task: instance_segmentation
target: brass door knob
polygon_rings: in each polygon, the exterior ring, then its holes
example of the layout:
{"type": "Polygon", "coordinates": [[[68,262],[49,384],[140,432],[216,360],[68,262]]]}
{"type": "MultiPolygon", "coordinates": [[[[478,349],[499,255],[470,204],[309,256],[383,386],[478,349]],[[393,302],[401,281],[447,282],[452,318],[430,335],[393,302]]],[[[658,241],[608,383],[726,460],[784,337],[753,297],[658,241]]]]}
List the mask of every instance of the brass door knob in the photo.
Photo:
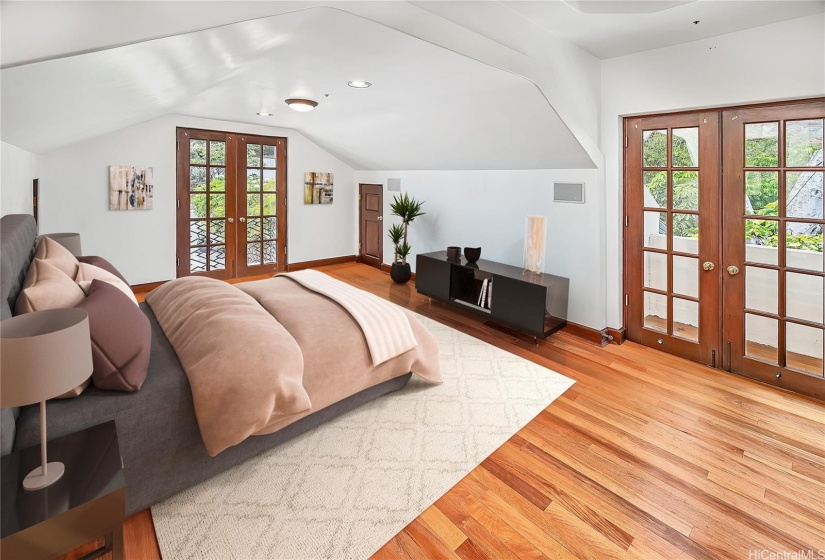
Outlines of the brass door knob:
{"type": "Polygon", "coordinates": [[[230,223],[234,223],[234,218],[230,218],[232,217],[228,218],[227,217],[227,221],[230,223]]]}
{"type": "Polygon", "coordinates": [[[241,223],[245,223],[246,222],[246,218],[244,217],[240,217],[239,220],[241,223]]]}
{"type": "Polygon", "coordinates": [[[736,276],[739,272],[739,268],[735,266],[732,265],[727,267],[727,272],[732,276],[736,276]]]}
{"type": "Polygon", "coordinates": [[[714,263],[707,261],[709,262],[704,262],[702,266],[703,270],[708,271],[712,271],[715,267],[714,263]]]}

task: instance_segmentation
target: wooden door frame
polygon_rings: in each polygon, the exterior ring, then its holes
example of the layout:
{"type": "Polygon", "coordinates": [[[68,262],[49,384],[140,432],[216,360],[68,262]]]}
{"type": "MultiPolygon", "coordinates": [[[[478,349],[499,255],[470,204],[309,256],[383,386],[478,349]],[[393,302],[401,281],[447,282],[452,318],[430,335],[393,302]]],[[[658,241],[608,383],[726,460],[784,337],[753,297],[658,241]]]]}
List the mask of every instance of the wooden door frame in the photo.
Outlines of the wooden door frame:
{"type": "MultiPolygon", "coordinates": [[[[382,190],[382,202],[381,215],[383,218],[383,184],[377,183],[359,183],[358,188],[359,197],[358,202],[358,213],[359,247],[356,259],[357,262],[361,263],[370,264],[363,259],[365,243],[364,236],[363,220],[362,199],[362,187],[368,186],[377,187],[382,190]]],[[[382,229],[382,236],[379,245],[379,261],[376,267],[380,270],[382,269],[383,261],[383,248],[384,242],[382,229]]]]}

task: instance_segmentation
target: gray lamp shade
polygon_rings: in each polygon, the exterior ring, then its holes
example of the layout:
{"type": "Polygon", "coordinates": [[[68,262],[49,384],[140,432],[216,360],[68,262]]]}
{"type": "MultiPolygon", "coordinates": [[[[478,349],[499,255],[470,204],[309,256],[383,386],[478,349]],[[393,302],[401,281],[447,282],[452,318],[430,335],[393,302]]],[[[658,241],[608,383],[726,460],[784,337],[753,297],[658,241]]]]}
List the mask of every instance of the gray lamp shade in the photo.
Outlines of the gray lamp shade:
{"type": "Polygon", "coordinates": [[[43,235],[55,241],[70,251],[76,257],[82,255],[80,233],[61,232],[63,233],[51,233],[43,235]]]}
{"type": "Polygon", "coordinates": [[[7,407],[23,406],[43,401],[60,395],[76,387],[90,377],[93,369],[88,314],[83,310],[71,308],[39,311],[14,317],[0,322],[0,406],[7,407]]]}

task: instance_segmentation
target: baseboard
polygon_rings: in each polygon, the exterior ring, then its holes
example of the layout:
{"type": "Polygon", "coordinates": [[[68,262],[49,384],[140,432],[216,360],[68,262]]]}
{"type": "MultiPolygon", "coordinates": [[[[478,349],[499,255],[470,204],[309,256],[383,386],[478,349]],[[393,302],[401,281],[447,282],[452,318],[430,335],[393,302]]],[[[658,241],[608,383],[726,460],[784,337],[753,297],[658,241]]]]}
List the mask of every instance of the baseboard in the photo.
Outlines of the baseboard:
{"type": "Polygon", "coordinates": [[[154,282],[134,285],[130,286],[134,294],[143,293],[147,293],[164,284],[169,281],[157,281],[159,282],[154,282]]]}
{"type": "Polygon", "coordinates": [[[357,258],[356,255],[348,255],[344,256],[294,263],[289,263],[286,269],[290,272],[330,265],[347,263],[352,262],[356,262],[357,258]]]}
{"type": "Polygon", "coordinates": [[[609,343],[621,345],[626,341],[626,329],[623,327],[618,329],[612,328],[607,328],[606,333],[608,337],[609,343]]]}
{"type": "MultiPolygon", "coordinates": [[[[389,273],[391,268],[391,266],[385,263],[381,263],[381,270],[384,272],[389,273]]],[[[411,281],[415,281],[416,276],[415,272],[411,272],[411,281]]]]}
{"type": "Polygon", "coordinates": [[[562,331],[587,341],[593,344],[603,347],[608,344],[608,329],[599,330],[574,323],[568,322],[562,331]]]}

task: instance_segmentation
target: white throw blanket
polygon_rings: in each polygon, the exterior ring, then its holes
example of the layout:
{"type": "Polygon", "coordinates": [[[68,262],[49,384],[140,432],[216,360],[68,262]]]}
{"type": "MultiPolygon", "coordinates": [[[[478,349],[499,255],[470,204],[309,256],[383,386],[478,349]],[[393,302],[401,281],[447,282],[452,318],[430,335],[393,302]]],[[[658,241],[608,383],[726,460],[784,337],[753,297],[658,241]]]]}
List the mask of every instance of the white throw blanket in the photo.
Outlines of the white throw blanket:
{"type": "Polygon", "coordinates": [[[329,298],[344,307],[359,325],[365,337],[373,363],[376,366],[416,347],[417,343],[408,319],[403,310],[394,304],[372,294],[354,287],[315,270],[304,270],[295,272],[282,274],[299,283],[306,288],[329,298]]]}

